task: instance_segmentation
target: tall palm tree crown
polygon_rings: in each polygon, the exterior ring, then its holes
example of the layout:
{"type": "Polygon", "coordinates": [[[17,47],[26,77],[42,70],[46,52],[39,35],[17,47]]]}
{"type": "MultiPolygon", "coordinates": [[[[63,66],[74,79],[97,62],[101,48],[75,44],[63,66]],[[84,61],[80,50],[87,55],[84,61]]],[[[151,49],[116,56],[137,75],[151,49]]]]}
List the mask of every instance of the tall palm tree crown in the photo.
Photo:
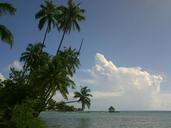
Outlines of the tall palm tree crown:
{"type": "Polygon", "coordinates": [[[22,53],[20,60],[22,62],[24,62],[24,68],[26,69],[30,69],[31,71],[40,67],[41,66],[46,64],[49,60],[49,55],[45,52],[41,52],[42,48],[44,47],[43,44],[39,43],[38,43],[34,45],[33,44],[29,44],[27,48],[26,47],[26,51],[22,53]]]}
{"type": "Polygon", "coordinates": [[[75,71],[78,67],[80,63],[78,57],[78,52],[73,49],[73,51],[71,48],[66,48],[64,51],[60,51],[58,55],[53,57],[52,58],[52,59],[48,64],[44,66],[36,73],[33,81],[35,81],[35,85],[39,85],[38,84],[42,85],[45,91],[44,95],[46,100],[46,103],[48,103],[56,93],[57,91],[61,93],[62,96],[66,99],[67,99],[68,92],[69,94],[68,88],[73,88],[75,85],[74,80],[73,82],[72,77],[75,71]]]}
{"type": "Polygon", "coordinates": [[[80,22],[84,20],[85,20],[84,14],[85,12],[85,10],[80,8],[80,3],[76,4],[72,1],[74,0],[68,0],[67,8],[66,6],[61,6],[59,7],[60,13],[58,19],[58,26],[60,31],[63,31],[63,34],[58,48],[57,53],[58,53],[62,44],[64,37],[66,33],[70,33],[72,29],[75,30],[75,29],[79,31],[80,31],[79,21],[80,22]]]}
{"type": "Polygon", "coordinates": [[[80,27],[78,22],[80,22],[84,20],[85,20],[84,14],[85,12],[85,10],[80,8],[80,3],[76,4],[72,1],[74,0],[68,0],[68,2],[67,7],[63,6],[60,6],[59,9],[61,12],[59,16],[60,20],[59,18],[59,29],[63,31],[66,31],[66,33],[70,33],[70,32],[73,27],[74,31],[75,29],[79,31],[80,31],[80,27]]]}
{"type": "MultiPolygon", "coordinates": [[[[0,34],[1,40],[5,42],[11,46],[12,48],[13,40],[14,40],[13,37],[12,33],[10,31],[6,26],[2,25],[0,25],[0,34]]],[[[0,3],[0,16],[7,15],[5,14],[15,15],[16,11],[16,8],[11,5],[12,4],[6,3],[0,3]]]]}
{"type": "Polygon", "coordinates": [[[47,24],[47,25],[43,41],[42,43],[43,43],[44,45],[47,34],[48,33],[50,32],[51,28],[56,27],[57,27],[57,22],[58,16],[59,10],[58,12],[58,7],[54,4],[52,0],[45,0],[44,3],[45,1],[45,5],[41,5],[40,7],[42,8],[36,13],[35,18],[39,20],[39,22],[38,26],[39,30],[42,30],[45,25],[47,24]]]}
{"type": "Polygon", "coordinates": [[[82,106],[82,110],[86,109],[85,108],[86,105],[88,108],[89,108],[91,104],[90,96],[91,98],[92,96],[90,93],[91,90],[86,87],[82,87],[80,91],[81,92],[75,92],[74,94],[74,98],[79,98],[78,101],[79,102],[81,102],[82,106]]]}

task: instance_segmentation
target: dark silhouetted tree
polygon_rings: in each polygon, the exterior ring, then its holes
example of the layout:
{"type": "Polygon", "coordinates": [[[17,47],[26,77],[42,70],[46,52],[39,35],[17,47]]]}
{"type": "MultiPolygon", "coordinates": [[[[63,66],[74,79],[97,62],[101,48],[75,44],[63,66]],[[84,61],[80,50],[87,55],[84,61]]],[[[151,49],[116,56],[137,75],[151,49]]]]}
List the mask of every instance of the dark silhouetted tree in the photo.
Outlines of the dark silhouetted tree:
{"type": "Polygon", "coordinates": [[[80,22],[84,20],[85,20],[84,14],[85,10],[80,8],[80,3],[76,4],[72,1],[74,0],[68,0],[68,4],[66,8],[66,6],[60,6],[59,8],[60,12],[59,16],[58,21],[59,30],[63,31],[62,37],[56,54],[58,54],[59,51],[62,45],[62,43],[66,33],[70,33],[70,32],[72,29],[80,31],[79,21],[80,22]]]}
{"type": "MultiPolygon", "coordinates": [[[[5,26],[4,25],[0,25],[0,34],[1,40],[5,42],[11,46],[12,47],[14,39],[13,40],[13,36],[9,29],[5,26]]],[[[0,16],[7,15],[5,14],[15,15],[16,11],[16,8],[11,5],[12,4],[6,3],[0,3],[0,16]]]]}
{"type": "Polygon", "coordinates": [[[85,108],[86,105],[88,108],[89,108],[91,104],[90,96],[91,98],[92,96],[90,93],[91,90],[86,87],[82,87],[80,91],[81,92],[75,92],[74,94],[74,98],[78,98],[78,102],[81,102],[82,106],[82,112],[85,108]]]}
{"type": "Polygon", "coordinates": [[[35,18],[39,20],[39,23],[38,25],[39,31],[40,29],[41,31],[46,24],[46,28],[42,44],[44,45],[45,43],[46,37],[49,32],[50,32],[51,28],[57,27],[57,21],[59,13],[58,8],[53,2],[52,0],[45,0],[44,3],[45,1],[45,5],[40,5],[41,9],[36,13],[35,18]]]}

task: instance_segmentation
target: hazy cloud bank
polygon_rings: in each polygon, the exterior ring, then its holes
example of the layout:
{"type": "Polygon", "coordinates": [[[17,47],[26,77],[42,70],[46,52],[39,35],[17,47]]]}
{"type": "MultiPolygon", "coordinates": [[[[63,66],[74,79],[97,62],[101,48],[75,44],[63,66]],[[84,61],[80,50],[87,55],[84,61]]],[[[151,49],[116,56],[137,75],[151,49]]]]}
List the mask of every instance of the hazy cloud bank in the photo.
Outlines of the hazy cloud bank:
{"type": "Polygon", "coordinates": [[[79,80],[79,83],[85,85],[89,86],[89,88],[93,88],[93,95],[94,95],[92,103],[92,109],[104,109],[109,106],[112,105],[116,106],[118,109],[131,110],[142,110],[147,109],[145,110],[158,109],[167,109],[171,108],[171,102],[168,101],[171,97],[171,95],[169,94],[164,94],[160,92],[161,83],[163,82],[164,78],[160,75],[153,74],[148,72],[140,67],[120,67],[116,65],[111,61],[106,59],[103,54],[97,53],[95,57],[95,65],[91,68],[87,70],[87,72],[89,79],[83,79],[79,80]]]}

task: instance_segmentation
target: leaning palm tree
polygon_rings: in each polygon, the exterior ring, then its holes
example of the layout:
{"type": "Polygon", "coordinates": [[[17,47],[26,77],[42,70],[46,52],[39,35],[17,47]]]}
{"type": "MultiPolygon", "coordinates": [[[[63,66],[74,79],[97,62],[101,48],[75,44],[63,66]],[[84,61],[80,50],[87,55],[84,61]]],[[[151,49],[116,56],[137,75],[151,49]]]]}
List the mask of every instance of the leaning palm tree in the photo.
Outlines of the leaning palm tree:
{"type": "Polygon", "coordinates": [[[54,4],[52,0],[45,0],[44,3],[45,1],[45,5],[40,5],[41,9],[36,13],[35,18],[39,20],[39,22],[38,26],[39,30],[42,30],[45,25],[47,25],[46,28],[42,44],[44,45],[45,43],[46,37],[49,32],[50,32],[51,28],[56,27],[57,27],[57,19],[59,11],[58,12],[58,7],[54,4]]]}
{"type": "Polygon", "coordinates": [[[58,46],[57,53],[56,53],[57,55],[60,49],[64,38],[66,33],[70,33],[70,32],[73,27],[74,31],[75,29],[79,31],[80,31],[79,21],[80,22],[84,20],[85,20],[84,14],[85,10],[80,8],[80,3],[76,4],[72,1],[74,0],[68,0],[68,5],[67,7],[63,6],[61,6],[59,7],[60,13],[58,19],[58,24],[59,30],[63,31],[63,33],[62,37],[60,41],[59,48],[58,46]]]}
{"type": "Polygon", "coordinates": [[[34,85],[41,85],[44,91],[43,90],[41,95],[40,93],[40,97],[44,98],[46,100],[45,103],[47,105],[54,95],[58,92],[66,99],[67,99],[68,92],[69,94],[68,88],[73,88],[75,85],[73,79],[72,81],[72,77],[78,67],[80,63],[78,57],[78,51],[77,51],[74,49],[69,48],[65,48],[64,51],[60,51],[58,55],[53,57],[52,58],[47,65],[42,66],[37,72],[35,72],[32,82],[33,81],[35,82],[34,85]]]}
{"type": "Polygon", "coordinates": [[[86,87],[82,87],[80,91],[81,92],[75,92],[74,94],[74,98],[79,98],[78,101],[79,102],[81,102],[82,106],[82,112],[85,108],[86,105],[88,108],[89,108],[91,104],[90,96],[91,98],[92,96],[90,93],[91,90],[86,87]]]}
{"type": "MultiPolygon", "coordinates": [[[[9,29],[5,26],[4,25],[0,25],[0,34],[1,40],[8,44],[12,47],[13,41],[13,36],[9,29]]],[[[6,3],[0,3],[0,16],[2,16],[6,14],[15,15],[16,12],[16,8],[11,5],[12,4],[6,3]]]]}

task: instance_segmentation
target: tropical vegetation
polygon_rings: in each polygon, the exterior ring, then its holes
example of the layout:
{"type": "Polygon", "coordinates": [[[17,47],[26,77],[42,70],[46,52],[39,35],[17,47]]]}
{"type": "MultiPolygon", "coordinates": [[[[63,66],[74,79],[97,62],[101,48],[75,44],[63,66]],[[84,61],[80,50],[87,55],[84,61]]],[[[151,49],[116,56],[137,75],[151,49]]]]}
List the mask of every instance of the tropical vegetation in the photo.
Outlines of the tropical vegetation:
{"type": "Polygon", "coordinates": [[[74,0],[68,0],[67,8],[66,6],[59,6],[59,10],[60,10],[58,22],[59,30],[63,32],[61,40],[57,50],[57,54],[56,52],[57,55],[58,53],[59,52],[62,45],[63,41],[64,38],[66,33],[70,33],[72,29],[80,31],[79,21],[80,22],[84,20],[85,20],[84,14],[85,12],[85,10],[80,8],[80,3],[76,4],[72,1],[74,0]]]}
{"type": "Polygon", "coordinates": [[[85,20],[84,14],[85,10],[80,8],[80,3],[76,4],[75,4],[73,0],[68,0],[67,6],[62,5],[60,6],[56,6],[58,5],[54,4],[52,0],[45,0],[45,5],[40,5],[41,9],[36,13],[35,18],[39,20],[39,22],[38,27],[41,31],[46,24],[46,28],[42,44],[43,44],[44,46],[47,35],[51,30],[51,28],[55,28],[58,30],[63,32],[62,37],[59,44],[56,55],[57,54],[58,54],[62,45],[64,38],[66,33],[70,33],[72,29],[75,30],[80,31],[79,21],[80,22],[85,20]]]}
{"type": "MultiPolygon", "coordinates": [[[[9,29],[5,26],[0,24],[0,36],[1,40],[8,44],[12,47],[14,39],[13,40],[13,35],[9,29]]],[[[0,3],[0,16],[3,16],[7,14],[11,15],[15,15],[16,11],[16,8],[12,5],[8,3],[0,3]]]]}
{"type": "MultiPolygon", "coordinates": [[[[60,49],[62,42],[61,40],[60,45],[57,49],[57,54],[53,55],[49,53],[44,50],[46,37],[50,31],[52,27],[57,29],[63,32],[62,41],[66,32],[70,32],[72,28],[76,28],[80,30],[78,23],[79,22],[85,19],[84,16],[84,10],[80,8],[80,4],[75,4],[72,0],[68,0],[68,5],[66,8],[64,5],[60,6],[55,5],[52,0],[46,0],[45,5],[41,5],[41,9],[36,13],[35,18],[39,20],[39,28],[41,31],[45,25],[46,27],[43,42],[38,42],[33,44],[29,44],[26,49],[21,55],[20,62],[23,63],[23,70],[18,70],[12,67],[8,78],[4,80],[0,80],[0,128],[44,128],[45,124],[41,120],[38,115],[43,111],[50,110],[69,111],[73,111],[77,110],[72,106],[68,106],[63,102],[56,102],[53,97],[56,93],[60,93],[64,98],[64,99],[68,100],[69,88],[75,89],[75,84],[72,78],[76,71],[80,65],[79,57],[81,49],[77,50],[70,47],[66,47],[62,50],[60,49]]],[[[91,97],[90,90],[86,87],[82,88],[80,93],[75,91],[75,98],[79,98],[78,101],[82,103],[82,109],[83,111],[86,105],[90,108],[90,101],[89,97],[91,97]]],[[[0,3],[0,14],[15,14],[16,9],[11,5],[7,3],[0,3]]],[[[13,41],[13,37],[11,33],[6,33],[6,30],[0,28],[0,33],[1,39],[12,45],[13,41]]]]}
{"type": "Polygon", "coordinates": [[[92,96],[90,93],[91,90],[87,87],[85,86],[86,87],[82,87],[79,93],[77,90],[74,94],[74,98],[78,98],[78,101],[76,102],[80,102],[82,106],[81,108],[82,110],[83,111],[87,105],[88,109],[89,108],[91,104],[90,96],[91,98],[92,96]]]}
{"type": "Polygon", "coordinates": [[[39,22],[38,26],[39,30],[42,30],[45,26],[46,24],[46,28],[44,36],[42,43],[44,46],[47,35],[51,30],[51,28],[55,28],[54,27],[58,28],[58,17],[59,13],[57,5],[54,4],[52,0],[47,0],[43,2],[46,4],[44,5],[42,4],[40,5],[41,9],[36,13],[35,18],[39,20],[39,22]]]}

